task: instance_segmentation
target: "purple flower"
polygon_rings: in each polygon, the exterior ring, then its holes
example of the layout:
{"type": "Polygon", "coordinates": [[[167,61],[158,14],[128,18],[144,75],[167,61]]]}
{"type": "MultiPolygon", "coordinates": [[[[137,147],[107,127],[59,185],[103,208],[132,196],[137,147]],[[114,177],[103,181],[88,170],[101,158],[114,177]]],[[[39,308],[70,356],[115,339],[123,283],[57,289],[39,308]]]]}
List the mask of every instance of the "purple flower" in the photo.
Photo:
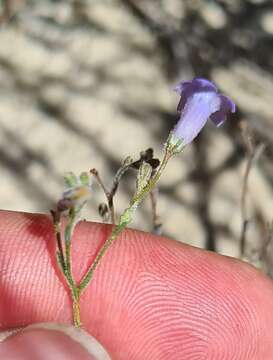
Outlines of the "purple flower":
{"type": "Polygon", "coordinates": [[[225,120],[228,112],[235,112],[235,105],[233,101],[226,96],[219,93],[215,85],[211,82],[205,79],[200,78],[196,78],[191,81],[180,82],[174,89],[181,97],[177,109],[180,114],[180,118],[172,133],[173,140],[181,140],[183,146],[184,146],[191,142],[199,133],[205,125],[209,118],[216,126],[220,126],[225,120]]]}

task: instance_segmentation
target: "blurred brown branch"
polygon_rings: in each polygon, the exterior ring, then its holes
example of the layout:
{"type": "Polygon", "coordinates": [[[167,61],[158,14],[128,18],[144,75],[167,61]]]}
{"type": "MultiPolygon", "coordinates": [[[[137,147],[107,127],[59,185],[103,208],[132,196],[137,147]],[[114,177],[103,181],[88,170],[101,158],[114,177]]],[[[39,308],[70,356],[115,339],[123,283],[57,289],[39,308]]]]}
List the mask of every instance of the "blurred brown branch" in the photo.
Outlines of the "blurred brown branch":
{"type": "Polygon", "coordinates": [[[244,145],[245,145],[247,159],[246,166],[243,179],[242,191],[241,196],[241,206],[242,226],[240,240],[240,254],[242,258],[246,255],[246,237],[247,229],[249,221],[247,213],[247,198],[248,184],[250,172],[252,167],[261,155],[264,150],[265,146],[264,144],[259,144],[259,146],[255,146],[252,132],[247,122],[244,120],[240,122],[240,127],[244,145]]]}

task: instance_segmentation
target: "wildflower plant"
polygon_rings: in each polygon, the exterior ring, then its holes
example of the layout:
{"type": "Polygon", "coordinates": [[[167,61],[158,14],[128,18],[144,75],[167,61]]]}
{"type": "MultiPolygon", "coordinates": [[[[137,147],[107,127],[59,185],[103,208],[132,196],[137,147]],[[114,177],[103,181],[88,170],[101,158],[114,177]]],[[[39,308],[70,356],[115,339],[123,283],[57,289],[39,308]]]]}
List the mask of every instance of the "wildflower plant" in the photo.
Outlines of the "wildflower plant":
{"type": "Polygon", "coordinates": [[[224,95],[218,93],[216,86],[206,79],[196,78],[191,81],[181,82],[175,87],[175,91],[180,95],[180,100],[178,105],[179,119],[174,129],[170,133],[164,146],[164,153],[161,161],[153,157],[153,150],[149,149],[141,153],[139,159],[134,161],[131,157],[126,158],[115,175],[111,189],[106,188],[97,170],[93,169],[89,173],[82,173],[79,177],[70,172],[65,178],[65,187],[62,197],[58,202],[55,210],[51,212],[54,224],[57,248],[56,254],[59,266],[70,289],[73,306],[73,317],[75,326],[81,326],[80,311],[80,297],[91,281],[98,265],[107,251],[120,234],[132,221],[136,211],[141,202],[150,194],[154,210],[155,232],[161,227],[155,212],[155,190],[162,174],[171,158],[181,152],[199,133],[210,118],[217,127],[225,121],[227,113],[235,111],[235,105],[233,101],[224,95]],[[75,281],[72,271],[71,246],[74,228],[80,219],[81,211],[89,199],[92,192],[92,178],[96,179],[105,194],[106,202],[100,205],[99,212],[105,222],[110,219],[114,225],[110,235],[99,250],[93,262],[79,283],[75,281]],[[135,191],[128,206],[122,213],[116,221],[114,206],[114,198],[123,175],[130,169],[135,169],[137,173],[135,191]],[[66,216],[64,231],[61,230],[61,219],[66,216]]]}

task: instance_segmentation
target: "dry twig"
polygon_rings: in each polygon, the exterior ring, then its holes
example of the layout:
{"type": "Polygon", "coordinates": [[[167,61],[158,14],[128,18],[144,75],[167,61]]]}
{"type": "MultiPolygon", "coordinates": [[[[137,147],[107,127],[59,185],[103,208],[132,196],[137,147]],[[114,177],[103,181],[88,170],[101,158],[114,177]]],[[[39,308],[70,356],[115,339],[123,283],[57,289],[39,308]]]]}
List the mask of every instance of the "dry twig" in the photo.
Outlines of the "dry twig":
{"type": "Polygon", "coordinates": [[[243,183],[241,197],[241,208],[242,224],[240,240],[240,256],[243,257],[245,256],[246,246],[246,237],[247,229],[249,222],[247,211],[247,194],[249,177],[252,166],[256,163],[264,150],[265,146],[264,144],[260,144],[259,146],[255,147],[253,139],[253,135],[246,121],[241,121],[240,126],[242,134],[243,141],[246,149],[247,161],[243,179],[243,183]]]}

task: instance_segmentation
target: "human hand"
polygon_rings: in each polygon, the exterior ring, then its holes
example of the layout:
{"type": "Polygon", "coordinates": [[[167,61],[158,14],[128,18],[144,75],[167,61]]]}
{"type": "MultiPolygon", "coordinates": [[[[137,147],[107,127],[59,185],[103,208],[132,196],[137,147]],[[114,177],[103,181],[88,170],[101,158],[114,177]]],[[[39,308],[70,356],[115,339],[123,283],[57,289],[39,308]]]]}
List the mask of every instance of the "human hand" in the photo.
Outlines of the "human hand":
{"type": "MultiPolygon", "coordinates": [[[[81,308],[84,329],[91,334],[106,348],[113,360],[196,360],[200,359],[217,360],[271,360],[273,356],[273,340],[271,327],[273,323],[273,288],[272,281],[254,268],[237,260],[215,254],[160,237],[127,229],[110,249],[96,270],[94,278],[82,297],[81,308]]],[[[71,309],[70,298],[55,260],[55,242],[51,221],[47,216],[8,212],[1,212],[0,231],[0,326],[2,330],[40,322],[50,322],[71,323],[71,309]]],[[[83,222],[77,227],[73,244],[73,271],[79,280],[111,230],[110,226],[83,222]]],[[[0,343],[0,359],[11,359],[9,351],[17,351],[19,359],[51,359],[47,354],[49,342],[62,344],[56,351],[67,351],[69,345],[64,346],[60,336],[53,339],[45,332],[36,333],[32,330],[33,344],[22,340],[23,332],[0,343]]],[[[70,344],[75,350],[69,351],[70,359],[85,359],[76,345],[70,344]]],[[[59,355],[52,358],[59,360],[63,358],[59,355]]]]}

